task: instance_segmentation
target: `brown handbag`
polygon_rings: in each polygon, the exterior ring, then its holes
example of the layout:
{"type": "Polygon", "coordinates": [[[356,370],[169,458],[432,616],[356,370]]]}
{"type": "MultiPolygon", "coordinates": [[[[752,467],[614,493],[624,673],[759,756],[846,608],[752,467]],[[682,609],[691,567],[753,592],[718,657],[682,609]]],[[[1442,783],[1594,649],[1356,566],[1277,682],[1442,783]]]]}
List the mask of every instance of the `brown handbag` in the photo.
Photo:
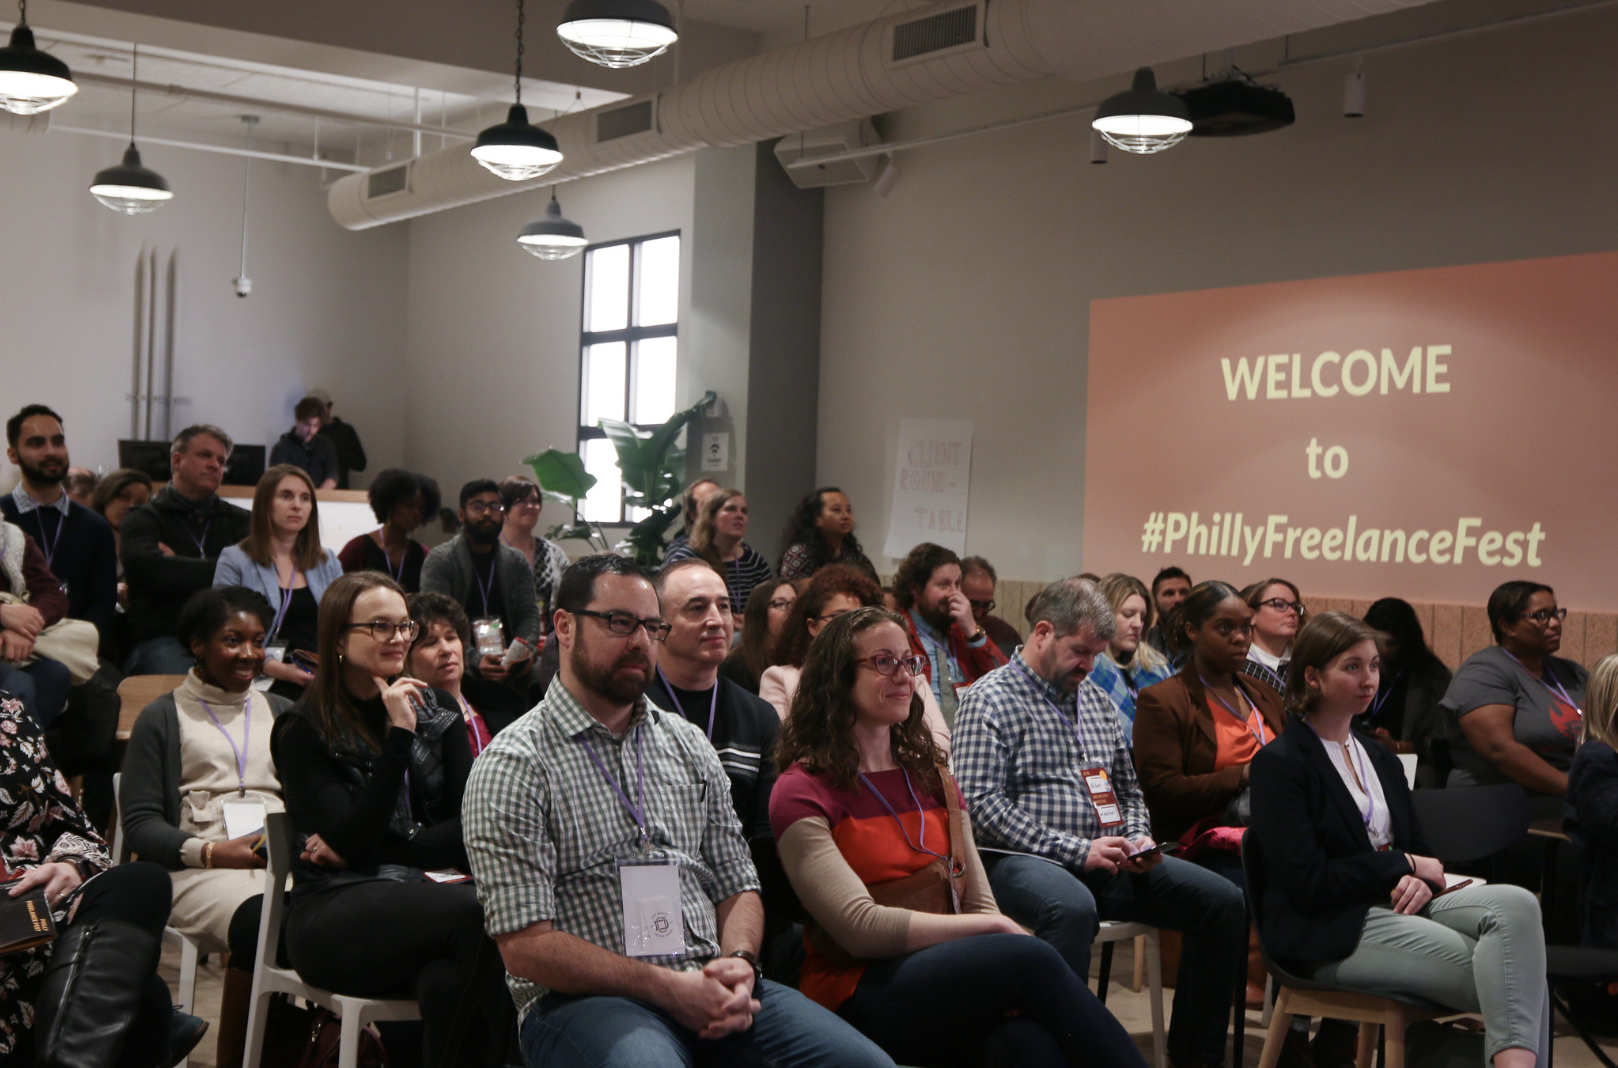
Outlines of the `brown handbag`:
{"type": "MultiPolygon", "coordinates": [[[[947,768],[940,764],[938,768],[944,793],[950,846],[950,860],[936,859],[907,877],[866,886],[873,900],[879,906],[937,914],[954,914],[959,912],[959,882],[964,874],[965,850],[962,828],[963,821],[956,784],[947,768]]],[[[805,928],[807,938],[820,956],[833,968],[849,968],[866,962],[844,950],[818,923],[811,919],[805,928]]]]}

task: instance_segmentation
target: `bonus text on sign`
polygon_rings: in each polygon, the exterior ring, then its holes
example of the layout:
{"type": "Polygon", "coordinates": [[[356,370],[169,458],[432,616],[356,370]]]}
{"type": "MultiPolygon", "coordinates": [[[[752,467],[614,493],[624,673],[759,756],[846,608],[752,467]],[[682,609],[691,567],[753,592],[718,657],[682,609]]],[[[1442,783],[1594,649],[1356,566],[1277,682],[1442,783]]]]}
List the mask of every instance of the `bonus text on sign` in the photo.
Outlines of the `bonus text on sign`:
{"type": "Polygon", "coordinates": [[[1293,559],[1425,565],[1459,565],[1467,562],[1469,552],[1485,567],[1542,567],[1540,549],[1547,536],[1538,520],[1527,530],[1485,529],[1483,517],[1459,517],[1453,527],[1406,529],[1375,526],[1359,527],[1358,516],[1350,515],[1342,526],[1331,527],[1292,525],[1288,515],[1271,513],[1261,525],[1247,525],[1241,512],[1213,512],[1205,523],[1200,512],[1151,511],[1142,526],[1141,549],[1144,554],[1241,558],[1245,567],[1257,559],[1293,559]]]}

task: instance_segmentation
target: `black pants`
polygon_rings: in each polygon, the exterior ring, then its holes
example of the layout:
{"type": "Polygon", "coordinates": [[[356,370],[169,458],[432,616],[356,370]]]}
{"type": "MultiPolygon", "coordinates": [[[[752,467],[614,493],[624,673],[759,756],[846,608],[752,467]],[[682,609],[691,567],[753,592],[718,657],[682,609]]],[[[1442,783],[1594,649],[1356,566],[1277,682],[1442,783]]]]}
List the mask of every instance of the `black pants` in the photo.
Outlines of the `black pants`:
{"type": "Polygon", "coordinates": [[[295,899],[286,926],[286,947],[295,970],[309,983],[339,993],[360,997],[415,998],[422,1014],[422,1063],[433,1068],[441,1062],[463,993],[479,1016],[467,1030],[468,1040],[457,1061],[463,1064],[499,1063],[515,1028],[514,1006],[504,984],[502,968],[477,969],[479,953],[487,938],[475,889],[469,885],[375,881],[332,888],[295,899]]]}
{"type": "Polygon", "coordinates": [[[1055,1068],[1072,1065],[1105,1065],[1111,1068],[1145,1068],[1145,1061],[1129,1034],[1050,945],[1034,937],[1017,934],[993,934],[961,939],[867,966],[853,995],[840,1006],[838,1013],[900,1063],[926,1066],[983,1065],[1022,1068],[1055,1068]]]}
{"type": "MultiPolygon", "coordinates": [[[[172,884],[168,872],[157,864],[137,862],[119,865],[98,876],[86,885],[77,911],[68,929],[75,929],[105,918],[127,921],[160,940],[171,909],[172,884]]],[[[168,1059],[172,1004],[167,986],[153,969],[150,973],[127,975],[129,983],[144,990],[144,1002],[126,1037],[124,1050],[116,1068],[147,1068],[168,1059]]]]}

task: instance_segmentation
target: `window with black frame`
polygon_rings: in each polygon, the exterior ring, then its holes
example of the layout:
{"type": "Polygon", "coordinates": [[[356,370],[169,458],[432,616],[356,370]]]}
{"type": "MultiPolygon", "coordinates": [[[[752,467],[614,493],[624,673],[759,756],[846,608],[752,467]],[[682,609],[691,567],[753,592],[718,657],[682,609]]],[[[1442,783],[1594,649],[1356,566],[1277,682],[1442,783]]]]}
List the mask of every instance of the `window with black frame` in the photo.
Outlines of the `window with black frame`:
{"type": "Polygon", "coordinates": [[[614,448],[597,423],[604,418],[650,427],[664,423],[675,413],[680,265],[680,234],[666,233],[593,246],[585,251],[584,305],[582,318],[579,447],[587,470],[599,480],[582,505],[584,519],[604,523],[634,522],[644,513],[625,506],[614,448]]]}

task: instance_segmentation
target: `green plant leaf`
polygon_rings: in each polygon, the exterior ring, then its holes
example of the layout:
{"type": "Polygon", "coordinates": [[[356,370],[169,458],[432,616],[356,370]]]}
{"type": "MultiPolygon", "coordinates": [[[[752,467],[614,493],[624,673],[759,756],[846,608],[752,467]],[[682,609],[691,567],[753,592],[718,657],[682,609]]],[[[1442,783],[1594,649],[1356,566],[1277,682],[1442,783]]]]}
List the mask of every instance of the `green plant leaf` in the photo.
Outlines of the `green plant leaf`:
{"type": "Polygon", "coordinates": [[[577,511],[580,502],[598,482],[597,478],[586,470],[583,459],[576,453],[566,453],[551,447],[546,452],[525,458],[522,462],[532,469],[545,498],[567,505],[577,511]]]}
{"type": "Polygon", "coordinates": [[[634,525],[628,532],[625,538],[614,548],[632,552],[635,562],[653,569],[661,563],[667,543],[664,535],[681,512],[682,504],[679,500],[655,509],[651,514],[634,525]]]}
{"type": "Polygon", "coordinates": [[[580,523],[574,525],[558,524],[548,529],[545,536],[552,541],[572,540],[583,540],[593,545],[598,533],[589,523],[580,523]]]}

